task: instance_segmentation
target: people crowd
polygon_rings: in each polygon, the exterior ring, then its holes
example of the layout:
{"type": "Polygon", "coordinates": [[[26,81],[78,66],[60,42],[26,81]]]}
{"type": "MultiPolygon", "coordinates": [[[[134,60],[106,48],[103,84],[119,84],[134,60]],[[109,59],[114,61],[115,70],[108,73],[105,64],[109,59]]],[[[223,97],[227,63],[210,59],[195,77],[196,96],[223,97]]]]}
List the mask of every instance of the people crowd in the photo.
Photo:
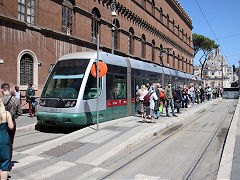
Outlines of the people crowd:
{"type": "Polygon", "coordinates": [[[140,89],[136,93],[136,100],[138,103],[138,111],[141,115],[143,119],[143,122],[147,122],[147,118],[151,118],[151,122],[155,122],[155,118],[156,119],[160,118],[160,114],[163,114],[163,110],[166,109],[166,116],[170,118],[169,111],[169,107],[171,110],[172,116],[178,117],[175,113],[181,113],[180,109],[191,107],[192,105],[201,103],[207,100],[209,101],[213,99],[219,98],[222,94],[222,90],[220,87],[214,88],[206,85],[205,88],[199,85],[190,84],[190,86],[186,85],[173,86],[170,80],[167,85],[163,88],[159,83],[153,83],[151,86],[148,82],[146,85],[142,85],[140,89]]]}

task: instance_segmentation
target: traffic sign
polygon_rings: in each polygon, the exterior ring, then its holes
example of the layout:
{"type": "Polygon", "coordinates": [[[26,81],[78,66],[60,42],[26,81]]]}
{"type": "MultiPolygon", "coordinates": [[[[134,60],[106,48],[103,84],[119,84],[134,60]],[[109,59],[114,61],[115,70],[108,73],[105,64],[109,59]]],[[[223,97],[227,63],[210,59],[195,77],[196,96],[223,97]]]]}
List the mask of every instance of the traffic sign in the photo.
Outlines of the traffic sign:
{"type": "MultiPolygon", "coordinates": [[[[100,61],[99,62],[99,78],[103,77],[107,72],[108,70],[107,66],[104,62],[100,61]]],[[[95,62],[92,67],[91,70],[91,74],[95,77],[97,77],[97,63],[95,62]]]]}

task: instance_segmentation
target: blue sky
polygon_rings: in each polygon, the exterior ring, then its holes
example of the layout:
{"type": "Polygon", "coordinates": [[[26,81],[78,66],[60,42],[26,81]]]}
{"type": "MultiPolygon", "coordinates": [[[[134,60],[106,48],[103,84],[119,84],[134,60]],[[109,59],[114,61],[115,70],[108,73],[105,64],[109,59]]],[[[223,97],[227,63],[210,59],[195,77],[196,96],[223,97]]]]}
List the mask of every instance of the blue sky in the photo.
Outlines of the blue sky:
{"type": "MultiPolygon", "coordinates": [[[[194,28],[192,32],[203,35],[212,39],[218,44],[220,44],[221,53],[227,61],[228,65],[233,65],[238,66],[238,62],[240,58],[240,25],[239,21],[240,13],[240,0],[228,0],[230,1],[224,0],[178,0],[189,16],[191,17],[193,26],[194,28]],[[196,2],[197,1],[210,25],[213,31],[213,33],[208,25],[196,2]],[[216,41],[215,35],[218,39],[216,41]]],[[[200,55],[199,53],[194,60],[194,65],[199,64],[198,60],[200,55]]]]}

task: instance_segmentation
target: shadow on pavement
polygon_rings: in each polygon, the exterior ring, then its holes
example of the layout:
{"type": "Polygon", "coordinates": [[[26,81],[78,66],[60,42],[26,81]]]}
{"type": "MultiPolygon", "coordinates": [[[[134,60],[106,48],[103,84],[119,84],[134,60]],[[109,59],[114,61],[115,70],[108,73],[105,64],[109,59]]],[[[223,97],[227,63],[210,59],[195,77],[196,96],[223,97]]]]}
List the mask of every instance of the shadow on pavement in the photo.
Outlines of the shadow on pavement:
{"type": "Polygon", "coordinates": [[[87,126],[77,127],[61,127],[49,126],[45,126],[38,123],[35,126],[35,130],[42,132],[49,133],[59,133],[68,134],[81,129],[86,127],[87,126]]]}

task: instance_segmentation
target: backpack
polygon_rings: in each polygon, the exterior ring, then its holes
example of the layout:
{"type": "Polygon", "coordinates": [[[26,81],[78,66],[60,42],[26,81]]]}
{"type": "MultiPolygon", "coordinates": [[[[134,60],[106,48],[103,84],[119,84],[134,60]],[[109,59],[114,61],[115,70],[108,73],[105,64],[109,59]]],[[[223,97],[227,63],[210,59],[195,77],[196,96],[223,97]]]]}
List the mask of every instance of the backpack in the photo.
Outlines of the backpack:
{"type": "Polygon", "coordinates": [[[158,93],[160,94],[160,98],[163,99],[165,97],[163,92],[158,93]]]}
{"type": "Polygon", "coordinates": [[[146,94],[144,97],[144,103],[143,101],[144,106],[149,106],[150,104],[149,99],[150,101],[150,97],[151,95],[150,94],[146,94]]]}

